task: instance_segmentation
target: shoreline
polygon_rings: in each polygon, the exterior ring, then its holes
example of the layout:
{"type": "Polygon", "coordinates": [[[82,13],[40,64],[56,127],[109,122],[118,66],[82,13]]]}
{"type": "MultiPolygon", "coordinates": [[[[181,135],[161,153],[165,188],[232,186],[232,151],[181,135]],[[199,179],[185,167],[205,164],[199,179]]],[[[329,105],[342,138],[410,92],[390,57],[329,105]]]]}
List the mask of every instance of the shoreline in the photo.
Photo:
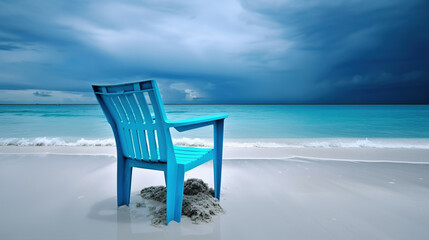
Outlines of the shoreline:
{"type": "MultiPolygon", "coordinates": [[[[285,160],[295,158],[300,158],[309,160],[334,161],[376,162],[396,162],[429,164],[429,149],[394,149],[372,148],[303,148],[299,147],[273,148],[244,148],[224,147],[224,151],[223,156],[225,160],[230,160],[247,159],[251,160],[256,159],[268,159],[285,160]]],[[[76,155],[105,156],[116,157],[116,148],[113,146],[23,146],[0,146],[0,155],[9,154],[33,154],[76,155]]]]}

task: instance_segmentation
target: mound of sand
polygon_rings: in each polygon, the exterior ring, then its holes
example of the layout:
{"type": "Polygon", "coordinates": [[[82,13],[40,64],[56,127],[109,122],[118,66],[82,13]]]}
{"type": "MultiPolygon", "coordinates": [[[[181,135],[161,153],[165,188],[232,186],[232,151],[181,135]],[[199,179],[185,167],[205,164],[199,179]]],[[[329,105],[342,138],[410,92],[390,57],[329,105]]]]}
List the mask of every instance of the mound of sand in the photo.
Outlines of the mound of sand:
{"type": "MultiPolygon", "coordinates": [[[[192,178],[185,181],[184,186],[184,191],[182,209],[182,216],[186,216],[190,217],[193,223],[211,222],[213,216],[219,213],[224,212],[218,201],[214,196],[214,190],[208,187],[208,184],[199,179],[192,178]]],[[[160,207],[151,206],[149,209],[153,217],[152,224],[155,225],[166,224],[166,187],[162,186],[154,186],[142,189],[140,195],[145,200],[152,200],[160,203],[160,207]]],[[[148,205],[145,202],[136,204],[137,207],[145,207],[148,205]]]]}

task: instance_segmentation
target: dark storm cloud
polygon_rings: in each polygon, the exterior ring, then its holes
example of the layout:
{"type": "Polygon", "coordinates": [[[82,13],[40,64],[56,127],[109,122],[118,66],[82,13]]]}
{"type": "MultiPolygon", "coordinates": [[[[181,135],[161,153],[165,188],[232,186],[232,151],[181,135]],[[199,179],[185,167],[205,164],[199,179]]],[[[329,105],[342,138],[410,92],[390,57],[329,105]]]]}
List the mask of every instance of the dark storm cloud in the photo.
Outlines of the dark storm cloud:
{"type": "Polygon", "coordinates": [[[0,52],[1,50],[5,51],[9,51],[17,49],[18,49],[20,48],[11,44],[0,44],[0,52]]]}
{"type": "MultiPolygon", "coordinates": [[[[222,1],[212,2],[190,1],[173,2],[167,1],[18,1],[0,1],[0,89],[14,94],[31,92],[64,91],[72,92],[73,102],[87,101],[91,83],[112,83],[151,78],[158,80],[165,102],[171,103],[429,103],[429,57],[429,33],[427,25],[429,21],[429,5],[427,1],[253,1],[222,1]]],[[[6,97],[0,102],[7,102],[6,97]]]]}
{"type": "Polygon", "coordinates": [[[297,55],[306,56],[305,61],[298,63],[296,67],[297,71],[306,71],[311,72],[312,84],[308,89],[317,88],[325,94],[314,102],[337,103],[429,103],[429,97],[427,93],[429,89],[429,29],[427,23],[429,19],[429,2],[425,1],[307,1],[294,4],[269,4],[259,5],[252,3],[243,2],[244,6],[251,11],[258,12],[289,29],[285,34],[284,38],[293,40],[295,46],[289,50],[297,55]]]}

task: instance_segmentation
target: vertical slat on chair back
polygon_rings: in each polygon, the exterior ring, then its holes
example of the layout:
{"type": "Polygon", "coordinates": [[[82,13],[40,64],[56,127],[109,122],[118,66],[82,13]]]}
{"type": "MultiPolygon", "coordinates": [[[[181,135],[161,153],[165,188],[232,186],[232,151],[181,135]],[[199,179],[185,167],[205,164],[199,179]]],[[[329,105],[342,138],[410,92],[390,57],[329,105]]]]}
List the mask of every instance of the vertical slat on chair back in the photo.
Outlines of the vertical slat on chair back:
{"type": "Polygon", "coordinates": [[[166,153],[166,144],[164,123],[165,121],[165,113],[155,81],[150,80],[141,82],[117,85],[105,86],[93,86],[98,99],[104,104],[107,111],[106,115],[109,113],[119,134],[119,142],[117,141],[121,148],[124,156],[130,158],[153,162],[165,162],[167,158],[166,153]],[[147,98],[151,104],[148,104],[147,98]]]}

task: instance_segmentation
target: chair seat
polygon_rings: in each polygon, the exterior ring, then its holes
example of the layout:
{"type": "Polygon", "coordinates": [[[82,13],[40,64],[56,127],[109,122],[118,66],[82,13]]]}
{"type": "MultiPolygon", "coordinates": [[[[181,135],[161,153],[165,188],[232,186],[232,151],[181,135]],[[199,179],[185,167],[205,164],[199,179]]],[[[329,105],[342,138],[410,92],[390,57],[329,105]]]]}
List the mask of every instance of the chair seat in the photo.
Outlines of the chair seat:
{"type": "MultiPolygon", "coordinates": [[[[214,149],[208,148],[183,147],[183,146],[174,146],[173,145],[177,164],[182,165],[185,171],[189,170],[214,158],[214,149]]],[[[136,167],[142,167],[151,169],[162,170],[164,171],[166,167],[166,161],[158,161],[140,160],[129,158],[132,162],[131,166],[136,167]]],[[[159,156],[159,148],[158,151],[159,156]]]]}
{"type": "Polygon", "coordinates": [[[188,147],[174,146],[174,149],[177,163],[180,165],[184,165],[185,169],[191,169],[209,160],[213,159],[213,149],[209,148],[202,148],[188,147]]]}

